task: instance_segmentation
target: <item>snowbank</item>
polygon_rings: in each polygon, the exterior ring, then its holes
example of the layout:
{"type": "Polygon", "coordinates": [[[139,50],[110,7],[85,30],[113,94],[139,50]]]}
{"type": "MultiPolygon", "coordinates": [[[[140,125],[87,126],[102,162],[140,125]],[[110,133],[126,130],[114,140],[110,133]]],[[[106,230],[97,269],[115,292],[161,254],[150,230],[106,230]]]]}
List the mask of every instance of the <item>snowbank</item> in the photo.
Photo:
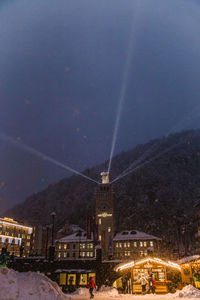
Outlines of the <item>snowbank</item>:
{"type": "Polygon", "coordinates": [[[191,285],[188,285],[184,287],[181,291],[177,291],[174,295],[175,297],[188,298],[200,298],[200,290],[197,289],[191,285]]]}
{"type": "Polygon", "coordinates": [[[39,273],[31,272],[23,273],[19,273],[13,270],[6,268],[0,268],[0,299],[3,300],[62,300],[71,300],[71,297],[63,294],[60,288],[57,284],[44,275],[39,273]]]}
{"type": "Polygon", "coordinates": [[[103,285],[98,292],[99,295],[103,295],[105,294],[107,296],[117,296],[119,295],[117,289],[112,287],[106,286],[103,285]]]}
{"type": "Polygon", "coordinates": [[[79,288],[74,292],[71,294],[73,295],[88,296],[89,297],[90,296],[89,291],[89,289],[87,288],[79,288]]]}

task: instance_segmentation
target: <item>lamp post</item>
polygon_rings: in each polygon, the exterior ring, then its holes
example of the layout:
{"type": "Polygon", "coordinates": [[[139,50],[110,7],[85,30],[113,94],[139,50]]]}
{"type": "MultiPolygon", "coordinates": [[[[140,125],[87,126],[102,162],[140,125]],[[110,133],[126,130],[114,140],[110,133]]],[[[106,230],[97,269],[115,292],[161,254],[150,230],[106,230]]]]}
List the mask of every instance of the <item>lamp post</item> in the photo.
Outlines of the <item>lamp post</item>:
{"type": "Polygon", "coordinates": [[[54,243],[54,239],[55,223],[55,219],[56,213],[54,212],[51,213],[52,221],[52,232],[51,241],[51,245],[49,249],[49,261],[54,261],[55,250],[54,243]]]}
{"type": "Polygon", "coordinates": [[[54,212],[51,213],[52,221],[52,238],[51,245],[54,246],[54,238],[55,224],[55,219],[56,213],[54,212]]]}

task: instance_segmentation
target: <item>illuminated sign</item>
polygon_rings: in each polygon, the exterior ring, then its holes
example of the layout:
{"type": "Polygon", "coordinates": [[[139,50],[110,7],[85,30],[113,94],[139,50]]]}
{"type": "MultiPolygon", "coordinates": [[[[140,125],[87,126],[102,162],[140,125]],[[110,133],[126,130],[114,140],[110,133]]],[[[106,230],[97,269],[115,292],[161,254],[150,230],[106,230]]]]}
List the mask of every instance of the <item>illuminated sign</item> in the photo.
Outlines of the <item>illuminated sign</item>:
{"type": "Polygon", "coordinates": [[[102,218],[108,217],[112,217],[112,214],[110,213],[105,212],[101,214],[98,214],[98,217],[104,217],[102,218]]]}
{"type": "Polygon", "coordinates": [[[0,220],[0,224],[7,225],[15,227],[22,228],[28,230],[28,234],[31,234],[32,232],[32,228],[30,227],[17,224],[13,223],[15,224],[9,222],[1,221],[0,220]]]}

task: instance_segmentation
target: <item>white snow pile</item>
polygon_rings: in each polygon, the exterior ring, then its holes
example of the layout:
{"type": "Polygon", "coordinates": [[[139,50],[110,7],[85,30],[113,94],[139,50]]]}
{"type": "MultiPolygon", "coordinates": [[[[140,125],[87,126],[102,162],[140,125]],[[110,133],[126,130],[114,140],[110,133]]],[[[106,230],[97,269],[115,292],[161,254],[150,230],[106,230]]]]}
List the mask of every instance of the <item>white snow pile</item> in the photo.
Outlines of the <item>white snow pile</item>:
{"type": "Polygon", "coordinates": [[[98,292],[98,294],[102,295],[106,294],[104,295],[111,296],[117,296],[119,295],[117,289],[112,287],[106,286],[103,285],[103,287],[102,285],[98,292]]]}
{"type": "Polygon", "coordinates": [[[39,273],[31,272],[23,273],[19,273],[13,270],[6,268],[0,268],[0,299],[3,300],[62,300],[71,300],[71,297],[63,294],[60,288],[57,284],[44,275],[39,273]]]}
{"type": "Polygon", "coordinates": [[[79,288],[74,292],[71,294],[73,295],[88,296],[90,296],[89,291],[89,289],[87,288],[81,288],[83,287],[79,288]]]}
{"type": "Polygon", "coordinates": [[[195,288],[195,287],[191,285],[188,285],[184,287],[181,291],[177,291],[173,296],[177,297],[186,298],[200,298],[200,290],[195,288]]]}

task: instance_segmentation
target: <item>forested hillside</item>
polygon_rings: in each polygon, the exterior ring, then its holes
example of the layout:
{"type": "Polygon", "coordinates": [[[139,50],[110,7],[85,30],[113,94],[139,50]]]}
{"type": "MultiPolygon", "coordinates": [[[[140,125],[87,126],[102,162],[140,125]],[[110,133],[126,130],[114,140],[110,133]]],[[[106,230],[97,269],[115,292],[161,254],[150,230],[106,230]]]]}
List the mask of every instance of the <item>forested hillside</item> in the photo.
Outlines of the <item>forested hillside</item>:
{"type": "MultiPolygon", "coordinates": [[[[182,231],[187,231],[188,235],[194,231],[194,206],[200,197],[200,130],[192,130],[175,134],[159,139],[153,140],[143,145],[139,145],[130,151],[123,152],[114,157],[111,169],[110,180],[114,179],[126,169],[133,164],[129,174],[114,182],[113,187],[116,193],[118,200],[117,204],[118,208],[118,230],[123,229],[136,229],[141,230],[167,238],[167,240],[172,242],[178,238],[182,231]],[[133,171],[134,166],[138,165],[138,168],[133,171]]],[[[50,185],[47,189],[31,196],[23,203],[6,212],[6,216],[11,216],[17,219],[21,219],[46,224],[50,222],[50,212],[55,211],[57,215],[57,227],[61,226],[67,219],[71,222],[84,226],[87,214],[94,214],[94,198],[95,184],[79,176],[73,176],[64,179],[54,185],[50,185]]],[[[108,162],[84,171],[84,174],[96,180],[100,181],[100,173],[107,168],[108,162]]]]}

